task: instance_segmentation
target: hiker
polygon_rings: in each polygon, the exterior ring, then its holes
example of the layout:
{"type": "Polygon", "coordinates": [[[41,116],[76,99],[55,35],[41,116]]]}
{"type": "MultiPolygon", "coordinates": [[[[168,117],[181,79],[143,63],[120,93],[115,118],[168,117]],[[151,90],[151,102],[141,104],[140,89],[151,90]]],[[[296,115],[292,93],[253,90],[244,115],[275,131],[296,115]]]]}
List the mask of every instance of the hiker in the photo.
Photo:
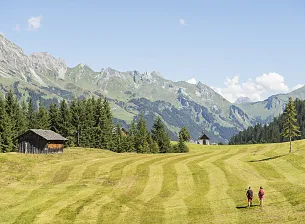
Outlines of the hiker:
{"type": "Polygon", "coordinates": [[[252,206],[253,191],[251,189],[251,185],[247,191],[246,195],[248,199],[248,207],[252,206]]]}
{"type": "Polygon", "coordinates": [[[262,206],[262,205],[264,198],[264,191],[262,186],[261,185],[258,195],[260,203],[261,208],[262,206]]]}

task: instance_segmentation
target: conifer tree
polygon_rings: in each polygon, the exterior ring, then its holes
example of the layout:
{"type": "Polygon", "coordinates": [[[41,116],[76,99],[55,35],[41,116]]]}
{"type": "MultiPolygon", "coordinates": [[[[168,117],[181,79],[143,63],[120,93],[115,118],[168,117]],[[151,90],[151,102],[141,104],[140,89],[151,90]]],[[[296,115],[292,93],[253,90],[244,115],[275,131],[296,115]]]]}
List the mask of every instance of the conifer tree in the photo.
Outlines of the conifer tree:
{"type": "Polygon", "coordinates": [[[185,143],[184,138],[185,140],[184,132],[183,134],[184,130],[181,129],[179,133],[179,139],[177,147],[177,151],[181,153],[184,153],[189,151],[189,150],[186,144],[185,143]]]}
{"type": "Polygon", "coordinates": [[[102,118],[101,116],[101,120],[102,138],[102,144],[103,148],[107,149],[111,149],[113,145],[112,138],[112,132],[113,128],[112,121],[112,115],[110,106],[109,102],[105,99],[104,98],[103,107],[104,112],[102,118]]]}
{"type": "Polygon", "coordinates": [[[179,137],[181,135],[182,140],[185,142],[191,141],[190,140],[190,134],[187,128],[186,127],[182,127],[182,128],[179,133],[179,137]]]}
{"type": "Polygon", "coordinates": [[[133,121],[131,123],[128,133],[126,141],[127,141],[128,145],[128,149],[125,151],[131,152],[135,152],[136,150],[135,146],[136,142],[135,143],[136,130],[136,126],[134,118],[133,121]]]}
{"type": "Polygon", "coordinates": [[[95,99],[94,98],[90,98],[90,99],[84,101],[82,105],[83,105],[83,109],[82,110],[83,114],[82,115],[83,117],[81,125],[80,134],[81,132],[80,139],[80,145],[84,147],[94,147],[95,143],[95,127],[94,129],[95,121],[94,117],[95,111],[94,113],[95,108],[94,107],[95,103],[95,99]]]}
{"type": "Polygon", "coordinates": [[[160,116],[158,116],[154,121],[152,132],[153,140],[158,143],[160,153],[172,152],[172,148],[169,135],[168,134],[165,129],[165,127],[160,116]]]}
{"type": "Polygon", "coordinates": [[[42,104],[39,108],[39,110],[36,116],[36,121],[37,127],[35,128],[42,129],[46,130],[50,128],[49,119],[48,111],[47,111],[43,105],[42,104]]]}
{"type": "Polygon", "coordinates": [[[14,145],[14,149],[18,148],[17,147],[17,137],[27,129],[26,117],[25,115],[26,111],[22,111],[22,109],[16,98],[14,96],[12,90],[11,90],[7,93],[6,98],[6,112],[8,117],[9,117],[11,124],[11,134],[13,141],[14,145]]]}
{"type": "Polygon", "coordinates": [[[36,128],[37,124],[36,126],[37,123],[36,122],[36,113],[35,113],[32,101],[32,100],[30,97],[28,104],[27,116],[28,124],[28,128],[31,129],[36,128]]]}
{"type": "Polygon", "coordinates": [[[12,125],[11,120],[7,113],[6,107],[6,103],[0,95],[0,136],[1,134],[0,141],[0,151],[3,152],[10,152],[14,150],[13,138],[11,130],[12,130],[12,125]]]}
{"type": "Polygon", "coordinates": [[[82,103],[85,101],[80,101],[79,99],[77,100],[73,100],[71,103],[70,109],[71,115],[71,120],[72,136],[74,137],[73,144],[73,145],[80,146],[80,134],[82,121],[84,117],[83,118],[83,113],[82,108],[83,110],[82,103]]]}
{"type": "Polygon", "coordinates": [[[115,128],[113,139],[113,146],[112,151],[114,151],[119,153],[123,152],[122,145],[122,140],[123,138],[121,129],[121,125],[118,123],[115,128]]]}
{"type": "Polygon", "coordinates": [[[71,119],[71,115],[67,104],[65,100],[66,99],[63,99],[60,105],[59,112],[59,131],[58,129],[59,134],[60,134],[68,139],[67,144],[67,145],[71,146],[73,142],[72,130],[71,119]]]}
{"type": "Polygon", "coordinates": [[[26,101],[22,101],[21,105],[18,110],[17,113],[17,119],[16,123],[18,132],[17,135],[19,135],[23,133],[28,129],[27,112],[27,106],[25,102],[26,101]]]}
{"type": "Polygon", "coordinates": [[[55,131],[53,132],[58,132],[60,128],[59,119],[59,111],[56,104],[54,103],[52,104],[50,104],[49,111],[49,124],[50,130],[55,131]]]}
{"type": "Polygon", "coordinates": [[[94,124],[95,131],[94,132],[94,139],[95,147],[98,148],[102,148],[102,137],[101,139],[102,133],[102,125],[103,127],[102,119],[105,113],[105,112],[102,100],[103,99],[99,98],[98,99],[95,105],[94,124]]]}
{"type": "Polygon", "coordinates": [[[299,127],[297,124],[296,113],[296,109],[293,101],[291,97],[290,96],[288,104],[285,109],[284,114],[284,123],[282,135],[283,136],[287,138],[289,138],[290,144],[290,148],[289,152],[292,153],[292,138],[298,136],[299,136],[299,127]]]}
{"type": "Polygon", "coordinates": [[[159,148],[157,143],[153,141],[152,134],[150,133],[148,133],[147,141],[149,146],[149,151],[152,153],[159,153],[159,148]]]}
{"type": "Polygon", "coordinates": [[[136,149],[137,153],[145,153],[149,152],[149,148],[147,140],[147,135],[146,122],[144,118],[143,114],[141,114],[137,125],[137,129],[135,139],[136,145],[136,149]]]}

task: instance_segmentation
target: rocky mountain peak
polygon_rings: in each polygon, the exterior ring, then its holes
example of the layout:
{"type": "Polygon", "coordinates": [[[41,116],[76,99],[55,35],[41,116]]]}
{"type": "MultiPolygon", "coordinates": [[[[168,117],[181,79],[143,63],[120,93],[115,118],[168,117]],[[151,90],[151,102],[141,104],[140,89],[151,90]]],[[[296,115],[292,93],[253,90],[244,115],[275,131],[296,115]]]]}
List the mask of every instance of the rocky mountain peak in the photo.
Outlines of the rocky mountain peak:
{"type": "Polygon", "coordinates": [[[239,97],[235,102],[235,104],[238,104],[249,103],[253,101],[248,97],[239,97]]]}

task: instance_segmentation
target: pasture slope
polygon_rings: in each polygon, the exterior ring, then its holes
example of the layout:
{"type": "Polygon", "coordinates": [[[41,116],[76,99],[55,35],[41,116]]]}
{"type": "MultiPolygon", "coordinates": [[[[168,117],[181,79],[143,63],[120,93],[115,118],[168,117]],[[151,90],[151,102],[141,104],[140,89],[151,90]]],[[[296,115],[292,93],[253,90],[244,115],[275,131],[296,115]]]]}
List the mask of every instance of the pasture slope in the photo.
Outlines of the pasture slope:
{"type": "Polygon", "coordinates": [[[287,154],[289,148],[287,143],[277,144],[233,146],[204,146],[189,144],[190,152],[185,154],[135,154],[131,153],[117,154],[106,150],[73,148],[65,150],[64,154],[58,155],[29,155],[14,153],[0,154],[0,223],[79,223],[203,223],[304,223],[305,217],[305,141],[293,142],[294,154],[287,154]],[[248,185],[252,186],[256,195],[260,185],[265,188],[266,194],[264,208],[259,208],[256,196],[254,200],[254,206],[250,208],[245,208],[246,203],[245,192],[248,185]]]}

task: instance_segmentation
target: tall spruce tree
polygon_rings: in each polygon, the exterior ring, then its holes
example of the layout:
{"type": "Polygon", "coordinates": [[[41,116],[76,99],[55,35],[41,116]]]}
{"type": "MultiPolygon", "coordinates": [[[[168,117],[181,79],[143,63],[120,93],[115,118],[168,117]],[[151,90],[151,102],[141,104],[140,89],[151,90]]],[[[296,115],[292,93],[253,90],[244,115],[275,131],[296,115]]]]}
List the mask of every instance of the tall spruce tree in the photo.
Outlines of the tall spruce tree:
{"type": "Polygon", "coordinates": [[[46,130],[50,128],[49,119],[48,111],[47,111],[43,105],[42,104],[39,108],[38,112],[36,116],[36,124],[37,124],[36,128],[41,129],[42,129],[46,130]]]}
{"type": "Polygon", "coordinates": [[[135,138],[136,134],[136,124],[134,118],[133,121],[131,123],[128,133],[127,138],[126,140],[128,144],[128,148],[127,151],[130,152],[135,152],[136,150],[135,146],[136,146],[135,138]]]}
{"type": "Polygon", "coordinates": [[[83,116],[83,111],[82,102],[79,98],[78,100],[72,100],[70,108],[71,116],[72,134],[74,138],[73,143],[73,145],[80,146],[80,133],[82,121],[84,117],[83,116]]]}
{"type": "Polygon", "coordinates": [[[144,118],[143,114],[141,114],[137,125],[137,129],[135,139],[136,145],[136,149],[137,153],[147,153],[149,152],[149,148],[147,140],[147,135],[146,122],[144,118]]]}
{"type": "Polygon", "coordinates": [[[112,122],[112,115],[110,106],[109,102],[105,99],[104,98],[103,107],[104,112],[102,117],[101,118],[101,127],[102,131],[101,135],[102,139],[102,144],[103,148],[107,149],[111,149],[113,147],[112,136],[113,127],[112,122]]]}
{"type": "Polygon", "coordinates": [[[118,123],[115,128],[113,137],[113,146],[112,151],[120,153],[123,152],[122,142],[123,138],[123,137],[121,129],[121,125],[118,123]]]}
{"type": "Polygon", "coordinates": [[[22,134],[23,133],[28,129],[27,112],[27,106],[25,102],[26,101],[22,101],[21,106],[20,106],[18,111],[17,114],[17,120],[16,124],[17,124],[18,135],[22,134]]]}
{"type": "Polygon", "coordinates": [[[25,131],[27,129],[26,124],[26,119],[23,112],[21,107],[16,98],[15,98],[13,93],[11,89],[7,94],[6,97],[6,112],[11,122],[11,133],[13,141],[15,147],[13,148],[16,149],[17,147],[17,139],[18,135],[25,131]]]}
{"type": "Polygon", "coordinates": [[[60,128],[59,119],[59,111],[56,104],[54,103],[52,104],[50,104],[49,111],[49,124],[50,130],[55,131],[53,132],[58,132],[60,128]]]}
{"type": "Polygon", "coordinates": [[[58,129],[59,134],[60,134],[68,139],[67,144],[67,145],[71,146],[73,142],[73,138],[71,120],[71,116],[69,108],[65,100],[62,100],[59,110],[59,131],[58,129]]]}
{"type": "Polygon", "coordinates": [[[152,136],[154,141],[158,143],[160,153],[172,152],[172,146],[170,140],[170,138],[167,132],[160,116],[158,116],[154,121],[154,123],[152,129],[152,136]]]}
{"type": "Polygon", "coordinates": [[[37,126],[36,117],[36,113],[35,113],[32,101],[32,99],[30,98],[28,103],[28,107],[26,108],[28,108],[27,112],[28,128],[31,129],[38,127],[37,126]]]}
{"type": "Polygon", "coordinates": [[[184,134],[185,130],[182,129],[184,128],[182,128],[179,133],[179,139],[177,147],[177,151],[181,153],[184,153],[189,151],[189,150],[186,144],[185,143],[185,138],[184,134]]]}
{"type": "Polygon", "coordinates": [[[0,136],[1,134],[0,141],[0,147],[1,152],[9,152],[14,151],[15,148],[13,142],[13,138],[11,130],[12,130],[12,123],[10,118],[7,113],[6,107],[6,103],[0,95],[0,136]]]}
{"type": "Polygon", "coordinates": [[[94,147],[95,143],[95,127],[94,129],[95,121],[94,114],[95,114],[94,110],[95,110],[94,106],[95,104],[95,100],[94,98],[90,98],[90,99],[84,101],[82,105],[83,107],[82,112],[83,120],[82,118],[80,133],[81,133],[80,138],[80,146],[87,147],[94,147]]]}
{"type": "Polygon", "coordinates": [[[285,109],[284,114],[284,121],[282,134],[285,138],[289,138],[290,144],[290,148],[289,152],[292,153],[292,138],[300,135],[299,132],[299,127],[297,124],[296,113],[296,109],[293,101],[291,97],[290,96],[288,104],[285,109]]]}
{"type": "Polygon", "coordinates": [[[179,133],[179,137],[181,135],[182,140],[185,142],[191,141],[190,140],[190,134],[187,128],[186,127],[182,127],[182,128],[179,133]]]}

